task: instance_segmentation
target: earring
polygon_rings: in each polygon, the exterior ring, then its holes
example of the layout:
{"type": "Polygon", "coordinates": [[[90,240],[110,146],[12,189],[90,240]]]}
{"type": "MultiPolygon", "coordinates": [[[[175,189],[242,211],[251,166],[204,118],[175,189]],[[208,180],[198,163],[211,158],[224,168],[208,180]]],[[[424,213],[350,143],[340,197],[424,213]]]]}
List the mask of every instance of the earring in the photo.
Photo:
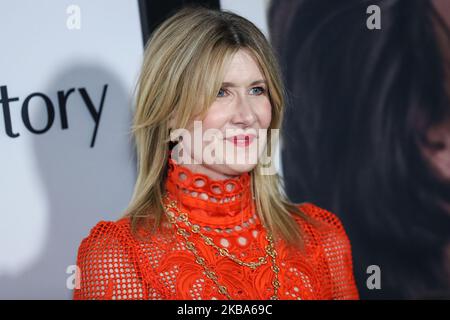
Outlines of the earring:
{"type": "Polygon", "coordinates": [[[172,150],[174,146],[183,140],[183,137],[181,135],[179,136],[173,141],[170,139],[171,135],[171,128],[169,128],[169,150],[172,150]]]}

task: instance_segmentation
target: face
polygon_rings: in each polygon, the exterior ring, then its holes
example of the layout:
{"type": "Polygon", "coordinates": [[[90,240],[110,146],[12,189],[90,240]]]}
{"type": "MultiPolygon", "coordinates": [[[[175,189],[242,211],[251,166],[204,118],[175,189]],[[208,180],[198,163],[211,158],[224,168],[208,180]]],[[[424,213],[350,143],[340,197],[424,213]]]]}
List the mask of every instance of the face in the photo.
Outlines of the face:
{"type": "Polygon", "coordinates": [[[230,63],[226,68],[223,82],[215,100],[208,110],[206,115],[203,119],[197,118],[190,124],[188,139],[184,136],[182,141],[176,147],[183,152],[183,159],[191,160],[180,162],[174,154],[179,151],[172,153],[172,158],[194,172],[205,174],[213,179],[222,180],[248,172],[254,168],[266,145],[267,141],[266,133],[271,121],[271,105],[268,95],[266,81],[256,62],[249,52],[241,49],[232,58],[230,63]]]}
{"type": "Polygon", "coordinates": [[[421,145],[422,151],[425,157],[428,161],[435,173],[441,180],[446,182],[450,182],[450,119],[438,125],[436,125],[429,129],[426,134],[426,144],[421,145]]]}
{"type": "MultiPolygon", "coordinates": [[[[450,182],[450,118],[447,118],[446,120],[430,128],[426,134],[426,143],[421,145],[422,151],[435,173],[442,181],[450,182]]],[[[433,3],[438,13],[442,17],[449,28],[450,28],[450,1],[444,0],[433,0],[433,3]]],[[[450,47],[447,40],[441,40],[444,58],[450,57],[450,47]]],[[[450,95],[450,66],[448,63],[445,71],[446,77],[446,85],[447,91],[450,95]]],[[[446,39],[446,35],[438,34],[438,39],[446,39]]]]}

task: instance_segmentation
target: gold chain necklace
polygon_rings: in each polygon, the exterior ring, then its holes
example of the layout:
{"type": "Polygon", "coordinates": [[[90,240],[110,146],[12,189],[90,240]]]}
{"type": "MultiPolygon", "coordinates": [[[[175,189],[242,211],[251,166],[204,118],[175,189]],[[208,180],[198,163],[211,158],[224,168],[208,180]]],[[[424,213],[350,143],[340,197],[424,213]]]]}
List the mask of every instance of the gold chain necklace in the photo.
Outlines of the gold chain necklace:
{"type": "Polygon", "coordinates": [[[268,229],[267,232],[266,239],[268,243],[265,249],[266,255],[263,257],[259,257],[257,262],[245,262],[237,258],[229,252],[226,248],[222,248],[216,245],[211,237],[208,237],[201,233],[199,225],[194,225],[190,222],[186,213],[180,211],[176,205],[175,201],[171,200],[167,198],[170,202],[165,205],[165,211],[169,221],[177,229],[177,233],[184,238],[186,247],[195,257],[195,262],[203,268],[207,277],[213,281],[217,287],[219,292],[230,300],[232,299],[226,287],[218,282],[218,277],[216,273],[208,267],[204,258],[200,256],[194,243],[189,240],[190,236],[189,232],[185,229],[179,226],[177,222],[177,218],[174,213],[170,211],[172,209],[179,213],[179,219],[187,225],[193,234],[197,234],[204,240],[205,244],[217,250],[221,256],[225,256],[241,266],[249,267],[253,270],[267,262],[267,258],[270,257],[272,265],[271,268],[274,274],[274,279],[272,282],[274,292],[270,299],[273,300],[278,300],[278,292],[280,285],[278,276],[279,268],[276,264],[276,255],[277,255],[272,235],[268,229]]]}

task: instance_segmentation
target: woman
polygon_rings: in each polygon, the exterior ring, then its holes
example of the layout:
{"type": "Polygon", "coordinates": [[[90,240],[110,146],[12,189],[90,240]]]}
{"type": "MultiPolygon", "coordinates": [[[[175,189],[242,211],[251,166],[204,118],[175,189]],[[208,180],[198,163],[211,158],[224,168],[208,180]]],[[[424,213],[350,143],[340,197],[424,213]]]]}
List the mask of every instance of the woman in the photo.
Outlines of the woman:
{"type": "Polygon", "coordinates": [[[270,47],[263,35],[252,23],[235,14],[199,8],[184,8],[164,22],[153,34],[146,47],[144,61],[138,87],[137,102],[133,128],[138,156],[138,176],[133,197],[125,216],[117,222],[99,222],[79,247],[80,288],[74,292],[74,299],[358,299],[358,294],[354,283],[350,244],[341,223],[335,215],[310,203],[291,204],[280,190],[278,176],[263,169],[271,158],[266,152],[282,119],[283,91],[277,65],[270,47]],[[196,133],[198,123],[212,134],[209,139],[196,133]],[[245,161],[237,162],[236,157],[244,157],[245,161]],[[249,161],[256,154],[257,161],[249,161]]]}
{"type": "Polygon", "coordinates": [[[382,0],[370,1],[296,0],[273,3],[270,13],[271,38],[278,52],[281,64],[286,71],[286,86],[291,95],[293,108],[288,108],[283,127],[288,133],[282,155],[287,194],[293,199],[306,199],[340,214],[354,247],[355,273],[361,297],[365,299],[395,299],[450,298],[450,103],[450,3],[446,0],[382,0]],[[381,30],[369,30],[366,25],[368,5],[379,5],[381,17],[381,30]],[[380,267],[380,290],[371,289],[366,285],[369,274],[365,272],[371,264],[380,267]]]}

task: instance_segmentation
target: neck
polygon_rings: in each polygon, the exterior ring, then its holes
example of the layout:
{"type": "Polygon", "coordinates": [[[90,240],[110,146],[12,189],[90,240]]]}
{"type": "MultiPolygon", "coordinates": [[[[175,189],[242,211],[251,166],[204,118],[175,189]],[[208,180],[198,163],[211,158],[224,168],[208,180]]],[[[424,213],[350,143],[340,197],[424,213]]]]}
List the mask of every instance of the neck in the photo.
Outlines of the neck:
{"type": "Polygon", "coordinates": [[[166,183],[166,189],[170,198],[176,201],[180,209],[185,209],[189,214],[190,219],[202,225],[220,225],[220,226],[237,224],[241,221],[250,218],[253,214],[250,174],[247,172],[229,179],[214,179],[207,175],[192,171],[186,166],[182,166],[176,163],[173,159],[169,158],[169,162],[166,183]]]}
{"type": "MultiPolygon", "coordinates": [[[[171,157],[172,159],[178,166],[183,167],[187,169],[191,172],[195,174],[201,174],[206,176],[213,180],[219,180],[236,179],[242,174],[229,174],[215,170],[214,169],[204,165],[203,163],[196,163],[196,161],[190,156],[189,161],[190,159],[189,163],[179,163],[175,159],[171,157]]],[[[219,167],[225,166],[223,165],[215,165],[219,167]]]]}
{"type": "Polygon", "coordinates": [[[201,174],[205,175],[214,180],[220,180],[233,179],[238,177],[238,175],[230,175],[220,172],[218,172],[201,164],[181,164],[179,165],[186,168],[189,170],[194,173],[201,174]]]}

